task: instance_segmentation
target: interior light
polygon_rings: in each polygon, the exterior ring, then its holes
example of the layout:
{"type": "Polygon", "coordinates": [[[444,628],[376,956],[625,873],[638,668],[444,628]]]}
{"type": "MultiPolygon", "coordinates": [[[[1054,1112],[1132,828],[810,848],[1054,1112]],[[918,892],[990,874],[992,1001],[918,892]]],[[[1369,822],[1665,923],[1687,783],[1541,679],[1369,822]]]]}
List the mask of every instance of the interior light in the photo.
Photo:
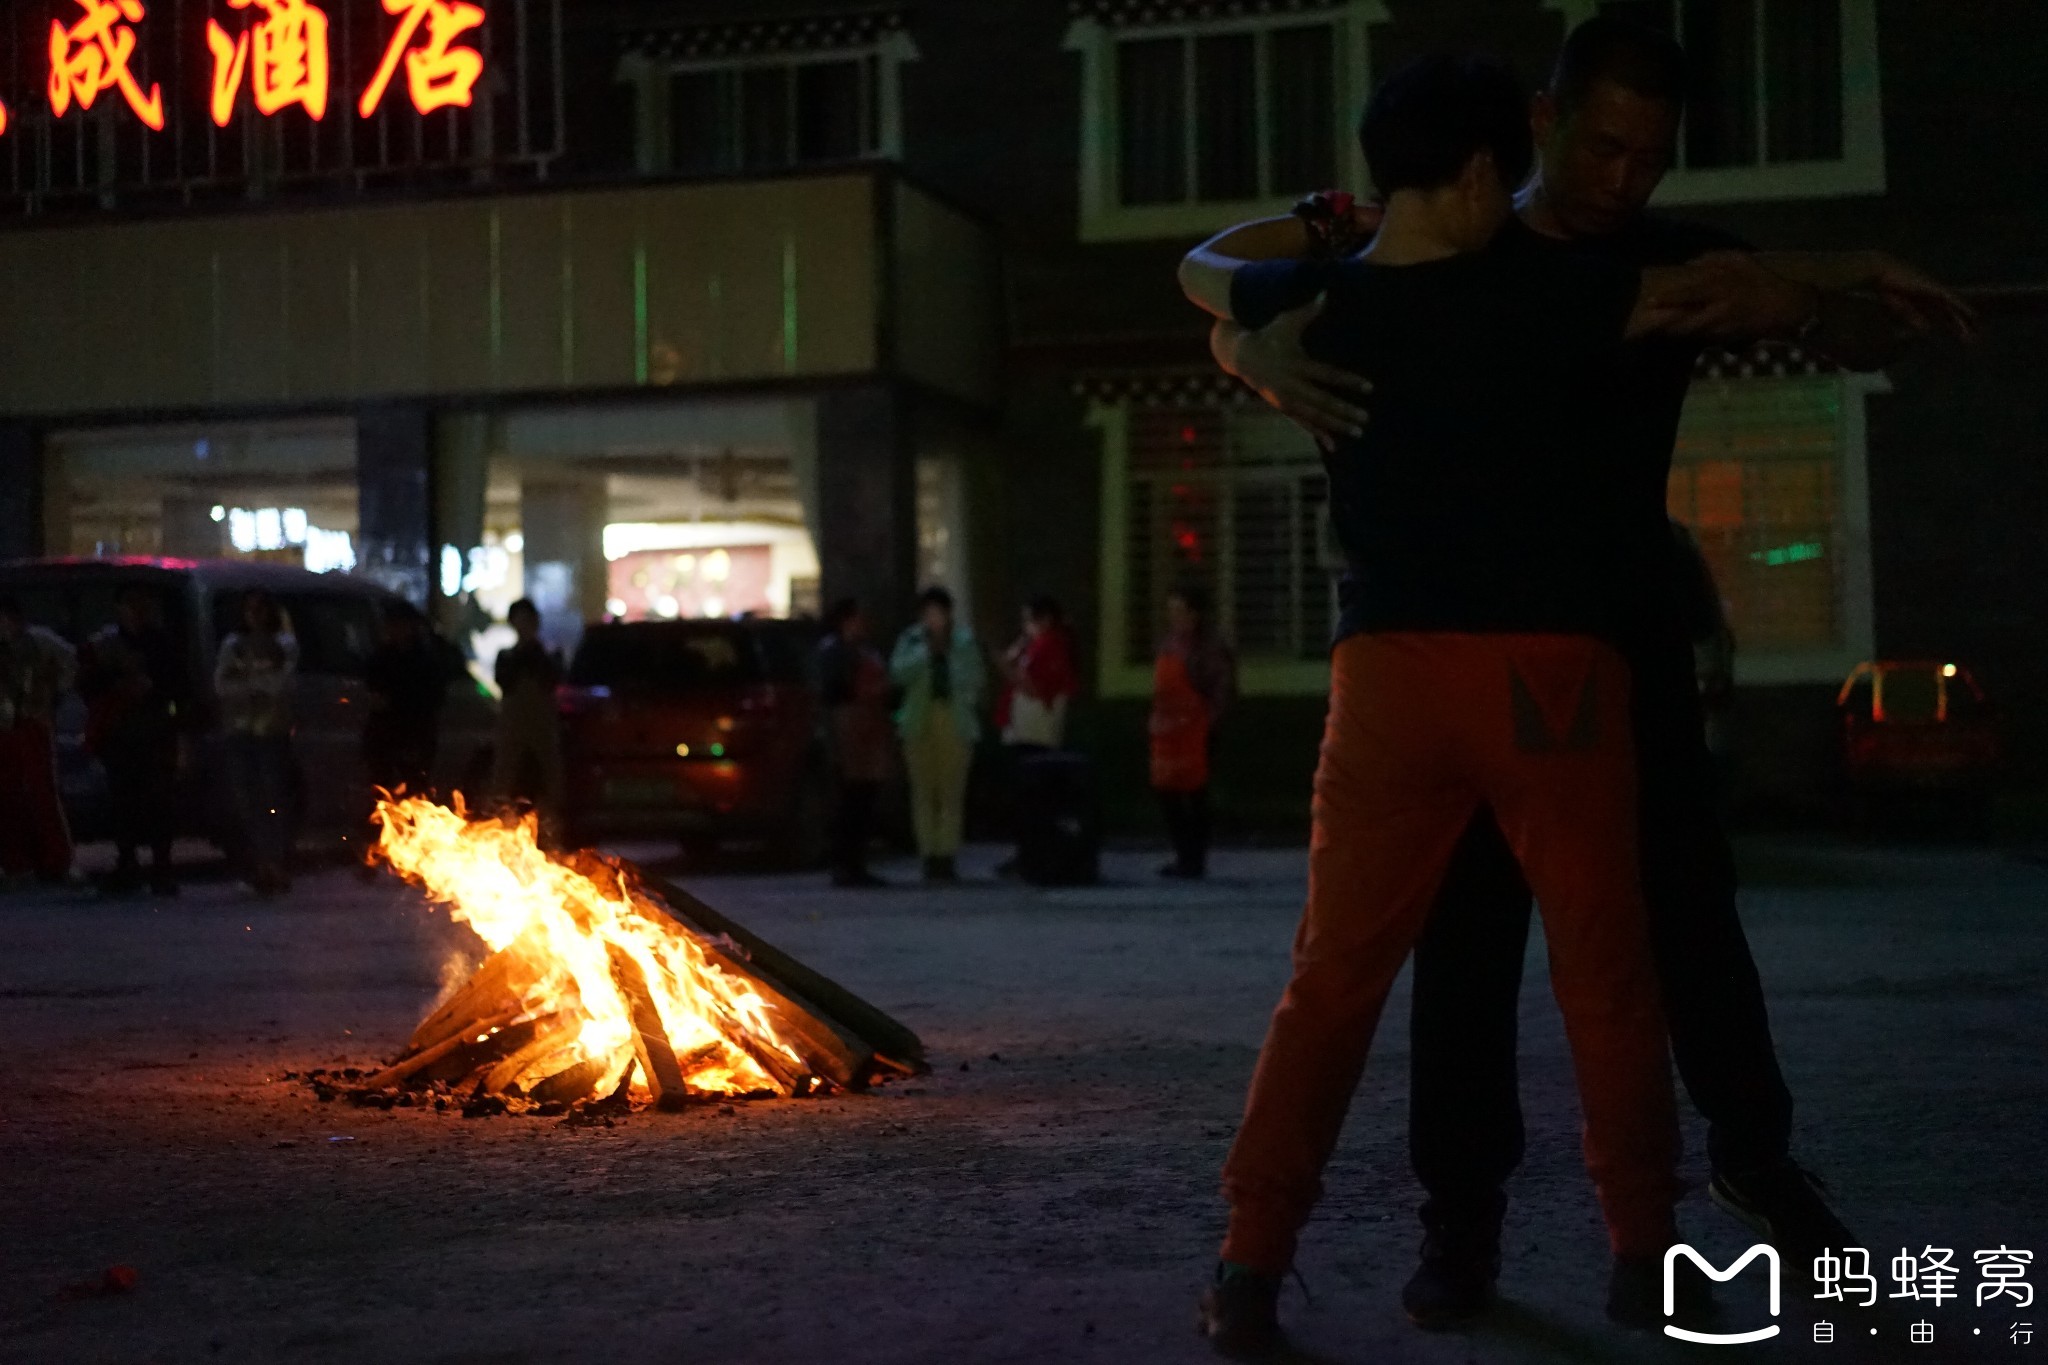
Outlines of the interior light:
{"type": "Polygon", "coordinates": [[[1945,677],[1955,677],[1958,672],[1957,666],[1951,663],[1943,666],[1941,674],[1945,677]]]}
{"type": "Polygon", "coordinates": [[[690,756],[691,750],[691,746],[687,743],[677,743],[675,750],[677,756],[686,758],[690,756]]]}
{"type": "Polygon", "coordinates": [[[720,758],[724,757],[726,750],[723,744],[715,743],[710,746],[710,753],[715,758],[720,758]]]}
{"type": "Polygon", "coordinates": [[[224,521],[227,516],[227,509],[222,505],[216,504],[211,508],[210,515],[211,520],[217,523],[224,521]]]}
{"type": "Polygon", "coordinates": [[[309,522],[307,512],[302,508],[284,508],[282,514],[283,537],[288,544],[301,545],[306,542],[309,522]]]}
{"type": "Polygon", "coordinates": [[[523,554],[524,544],[523,532],[513,531],[506,535],[503,542],[504,549],[510,554],[523,554]]]}

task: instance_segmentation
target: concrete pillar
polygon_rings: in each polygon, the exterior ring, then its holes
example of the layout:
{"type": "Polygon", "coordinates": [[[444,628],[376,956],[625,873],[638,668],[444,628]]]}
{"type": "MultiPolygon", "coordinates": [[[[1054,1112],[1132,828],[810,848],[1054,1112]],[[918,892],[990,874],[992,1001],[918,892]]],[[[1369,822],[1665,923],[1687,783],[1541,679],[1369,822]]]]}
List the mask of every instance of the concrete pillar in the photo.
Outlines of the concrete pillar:
{"type": "Polygon", "coordinates": [[[423,609],[428,606],[435,576],[435,544],[431,468],[432,425],[428,411],[418,404],[378,404],[364,409],[359,417],[357,461],[359,494],[357,572],[393,590],[423,609]]]}
{"type": "Polygon", "coordinates": [[[818,553],[825,606],[847,595],[858,599],[886,645],[890,637],[913,618],[916,591],[917,545],[915,464],[902,396],[886,385],[829,390],[817,399],[818,553]]]}
{"type": "Polygon", "coordinates": [[[607,593],[607,564],[603,551],[603,531],[607,510],[604,486],[600,478],[532,480],[521,483],[521,534],[523,538],[524,595],[532,599],[542,614],[542,637],[550,646],[571,654],[586,622],[601,617],[607,593]]]}
{"type": "Polygon", "coordinates": [[[460,638],[472,624],[463,604],[459,578],[469,570],[472,552],[482,547],[490,455],[502,445],[501,422],[494,412],[477,411],[442,414],[435,419],[432,482],[434,501],[434,529],[438,542],[432,599],[435,625],[451,638],[460,638]],[[449,593],[445,571],[452,550],[458,580],[454,593],[449,593]]]}
{"type": "Polygon", "coordinates": [[[39,431],[24,423],[0,422],[0,560],[33,557],[46,553],[44,529],[45,498],[44,456],[39,431]]]}

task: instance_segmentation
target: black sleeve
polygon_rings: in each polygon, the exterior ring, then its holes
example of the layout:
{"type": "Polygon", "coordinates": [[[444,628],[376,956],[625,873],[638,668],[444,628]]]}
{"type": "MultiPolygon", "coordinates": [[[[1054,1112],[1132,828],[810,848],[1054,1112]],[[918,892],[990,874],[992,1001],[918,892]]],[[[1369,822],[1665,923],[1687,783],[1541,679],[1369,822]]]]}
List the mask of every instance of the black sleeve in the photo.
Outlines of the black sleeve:
{"type": "Polygon", "coordinates": [[[1331,262],[1291,259],[1247,263],[1232,273],[1230,296],[1232,318],[1244,326],[1255,328],[1263,326],[1280,313],[1305,304],[1331,285],[1334,275],[1331,262]]]}

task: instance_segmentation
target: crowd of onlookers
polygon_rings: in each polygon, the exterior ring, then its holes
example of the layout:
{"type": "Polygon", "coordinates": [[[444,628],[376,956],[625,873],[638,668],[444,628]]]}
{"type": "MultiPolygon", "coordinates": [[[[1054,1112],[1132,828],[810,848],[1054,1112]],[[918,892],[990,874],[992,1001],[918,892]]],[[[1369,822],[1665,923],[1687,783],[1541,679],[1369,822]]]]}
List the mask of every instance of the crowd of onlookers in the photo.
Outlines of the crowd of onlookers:
{"type": "MultiPolygon", "coordinates": [[[[999,738],[1004,779],[1013,782],[1033,758],[1067,750],[1069,713],[1081,686],[1074,639],[1057,601],[1039,596],[1023,607],[1018,637],[991,660],[942,586],[921,595],[917,619],[882,654],[858,603],[842,600],[826,614],[816,664],[832,783],[831,880],[847,888],[882,884],[867,865],[882,796],[900,770],[908,795],[912,836],[927,882],[958,881],[971,769],[985,733],[999,738]]],[[[177,894],[172,844],[183,825],[179,776],[191,766],[200,731],[184,645],[166,625],[157,595],[138,586],[117,595],[114,621],[76,648],[53,630],[28,622],[19,600],[0,596],[0,867],[10,884],[79,881],[59,784],[55,734],[58,706],[73,691],[86,703],[85,749],[104,768],[116,866],[101,882],[107,892],[177,894]]],[[[294,752],[293,696],[301,651],[287,613],[268,591],[246,592],[235,627],[220,640],[212,673],[225,842],[241,876],[263,896],[289,889],[292,842],[307,779],[294,752]]],[[[1190,586],[1170,595],[1167,630],[1158,649],[1149,726],[1150,774],[1175,851],[1163,876],[1204,876],[1209,842],[1208,785],[1215,730],[1235,694],[1235,659],[1210,621],[1204,595],[1190,586]]],[[[381,637],[363,665],[361,753],[370,784],[386,792],[430,790],[444,699],[463,662],[438,640],[422,613],[396,602],[383,613],[381,637]]],[[[499,702],[490,801],[523,803],[540,811],[544,836],[562,815],[564,759],[556,692],[567,671],[560,655],[543,642],[537,608],[522,599],[507,614],[517,639],[494,660],[499,702]]]]}
{"type": "MultiPolygon", "coordinates": [[[[957,881],[972,762],[986,719],[999,735],[1010,784],[1033,757],[1066,749],[1069,711],[1081,685],[1073,636],[1055,599],[1039,596],[1024,606],[1016,640],[990,664],[972,631],[958,619],[950,592],[933,586],[920,598],[918,619],[898,636],[886,659],[870,640],[867,618],[857,602],[843,599],[826,614],[819,669],[837,791],[832,873],[835,884],[852,887],[880,884],[866,864],[877,798],[900,752],[909,797],[912,834],[927,882],[957,881]],[[988,697],[992,672],[998,689],[988,697]]],[[[1171,835],[1175,855],[1162,875],[1195,879],[1205,874],[1209,841],[1208,788],[1216,725],[1233,700],[1236,684],[1235,657],[1210,620],[1206,597],[1197,587],[1182,587],[1168,597],[1168,629],[1158,649],[1149,726],[1150,775],[1171,835]]],[[[1015,857],[999,870],[1015,872],[1015,857]]]]}

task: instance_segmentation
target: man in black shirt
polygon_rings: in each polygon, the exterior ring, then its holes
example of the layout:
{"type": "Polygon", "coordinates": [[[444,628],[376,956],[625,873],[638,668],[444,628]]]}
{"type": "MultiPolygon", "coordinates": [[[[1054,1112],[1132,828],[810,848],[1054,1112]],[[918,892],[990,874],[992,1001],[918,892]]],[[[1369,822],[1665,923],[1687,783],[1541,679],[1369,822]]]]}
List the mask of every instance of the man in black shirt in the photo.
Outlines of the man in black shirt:
{"type": "Polygon", "coordinates": [[[1319,360],[1377,376],[1374,421],[1331,451],[1332,517],[1352,571],[1315,794],[1308,903],[1294,944],[1294,972],[1272,1021],[1223,1178],[1231,1219],[1203,1326],[1220,1350],[1257,1355],[1278,1344],[1274,1297],[1314,1200],[1389,989],[1423,927],[1446,862],[1477,809],[1490,807],[1542,902],[1584,1110],[1587,1160],[1607,1219],[1616,1268],[1609,1313],[1645,1326],[1656,1315],[1661,1255],[1675,1239],[1677,1124],[1636,853],[1634,754],[1628,726],[1628,669],[1616,646],[1641,606],[1603,517],[1602,485],[1615,463],[1614,385],[1625,381],[1624,338],[1695,325],[1722,305],[1749,263],[1639,269],[1609,260],[1495,244],[1531,155],[1523,97],[1503,66],[1437,57],[1405,68],[1376,92],[1360,129],[1367,160],[1390,204],[1370,251],[1346,261],[1190,262],[1181,279],[1194,300],[1253,326],[1322,292],[1329,302],[1307,340],[1319,360]]]}
{"type": "MultiPolygon", "coordinates": [[[[1645,591],[1623,641],[1634,681],[1632,714],[1639,757],[1644,888],[1676,1061],[1690,1097],[1709,1122],[1714,1198],[1800,1260],[1814,1248],[1851,1241],[1789,1154],[1791,1102],[1777,1065],[1757,973],[1736,913],[1733,863],[1719,818],[1683,614],[1673,607],[1664,492],[1679,414],[1703,335],[1795,337],[1855,368],[1878,366],[1902,335],[1929,330],[1968,334],[1968,314],[1952,296],[1907,267],[1875,255],[1762,258],[1779,280],[1750,275],[1701,315],[1696,335],[1641,339],[1629,347],[1610,398],[1613,466],[1602,488],[1606,533],[1645,591]],[[1876,305],[1825,285],[1869,287],[1876,305]]],[[[1522,1126],[1516,1088],[1516,1009],[1530,910],[1529,892],[1492,818],[1482,810],[1460,843],[1415,956],[1411,1150],[1426,1192],[1423,1264],[1402,1298],[1418,1324],[1440,1327],[1484,1307],[1496,1276],[1504,1181],[1521,1159],[1522,1126]]],[[[1535,256],[1584,255],[1637,267],[1683,262],[1744,245],[1714,230],[1643,213],[1670,160],[1683,99],[1684,57],[1669,40],[1606,19],[1573,30],[1550,88],[1533,105],[1540,169],[1499,245],[1535,256]]],[[[1327,443],[1380,418],[1386,379],[1305,355],[1299,341],[1318,311],[1311,303],[1256,331],[1220,321],[1212,343],[1220,363],[1327,443]]],[[[1302,255],[1312,244],[1295,221],[1281,220],[1233,238],[1233,255],[1302,255]]]]}

